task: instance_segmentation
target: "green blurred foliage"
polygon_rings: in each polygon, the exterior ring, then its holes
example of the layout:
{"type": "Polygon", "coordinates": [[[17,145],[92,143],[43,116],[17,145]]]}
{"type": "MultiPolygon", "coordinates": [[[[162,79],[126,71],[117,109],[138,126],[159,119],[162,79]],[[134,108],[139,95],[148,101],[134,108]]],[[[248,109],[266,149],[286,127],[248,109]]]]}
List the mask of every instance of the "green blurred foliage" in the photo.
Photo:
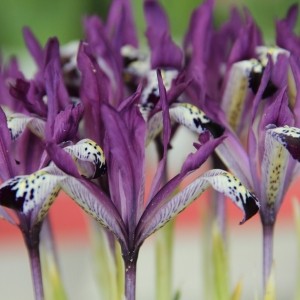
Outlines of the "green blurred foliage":
{"type": "Polygon", "coordinates": [[[0,0],[0,48],[15,48],[24,46],[22,31],[23,26],[29,26],[33,31],[43,45],[49,37],[56,36],[64,43],[74,39],[78,39],[83,35],[82,22],[83,17],[88,14],[96,14],[104,16],[109,6],[109,0],[53,0],[49,1],[45,0],[0,0]]]}
{"type": "MultiPolygon", "coordinates": [[[[50,36],[57,36],[62,43],[81,38],[83,34],[82,24],[82,20],[85,15],[92,14],[97,14],[104,18],[107,13],[111,0],[54,0],[50,1],[42,0],[0,0],[0,48],[11,48],[24,47],[24,44],[21,30],[24,25],[30,26],[43,45],[50,36]]],[[[262,28],[267,41],[272,41],[274,37],[274,22],[276,18],[281,18],[285,15],[287,10],[295,0],[215,0],[215,22],[218,26],[225,21],[228,16],[231,5],[236,5],[241,8],[248,7],[255,19],[262,28]]],[[[181,41],[182,37],[186,31],[191,13],[203,1],[199,0],[160,0],[169,17],[172,32],[177,40],[181,41]]],[[[143,0],[131,0],[133,4],[134,13],[137,23],[138,31],[143,43],[145,40],[143,36],[145,31],[145,26],[143,12],[143,0]]],[[[300,23],[298,19],[298,32],[299,34],[300,23]]]]}

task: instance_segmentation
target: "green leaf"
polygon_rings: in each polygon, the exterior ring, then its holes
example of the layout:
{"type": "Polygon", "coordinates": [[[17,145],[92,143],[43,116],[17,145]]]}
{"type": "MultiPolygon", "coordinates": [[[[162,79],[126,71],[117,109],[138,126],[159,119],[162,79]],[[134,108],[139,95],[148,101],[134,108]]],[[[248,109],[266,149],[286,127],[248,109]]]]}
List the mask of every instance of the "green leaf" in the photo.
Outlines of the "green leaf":
{"type": "Polygon", "coordinates": [[[174,220],[170,221],[164,228],[157,233],[156,248],[156,296],[155,300],[163,300],[172,299],[172,268],[173,246],[174,220]]]}
{"type": "Polygon", "coordinates": [[[225,243],[219,229],[218,225],[214,222],[212,229],[212,252],[213,274],[214,295],[213,299],[220,300],[227,300],[230,298],[229,285],[228,258],[228,255],[225,243]]]}

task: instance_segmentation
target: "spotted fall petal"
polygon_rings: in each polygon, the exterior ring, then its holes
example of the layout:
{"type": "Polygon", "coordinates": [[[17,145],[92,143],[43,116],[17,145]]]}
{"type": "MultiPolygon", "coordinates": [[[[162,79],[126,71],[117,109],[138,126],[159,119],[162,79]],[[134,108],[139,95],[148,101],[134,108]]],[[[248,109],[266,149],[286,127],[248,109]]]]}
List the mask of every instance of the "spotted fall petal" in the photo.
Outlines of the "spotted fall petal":
{"type": "MultiPolygon", "coordinates": [[[[282,142],[278,137],[276,133],[272,133],[274,129],[270,129],[266,131],[265,144],[265,150],[261,167],[262,177],[261,186],[262,196],[261,194],[262,204],[262,213],[266,212],[265,211],[265,207],[268,207],[268,218],[272,218],[268,221],[272,221],[274,222],[276,214],[275,208],[278,208],[281,204],[283,195],[286,190],[286,186],[285,181],[288,180],[286,172],[287,172],[289,160],[289,154],[282,142]],[[271,211],[273,215],[269,215],[271,211]]],[[[283,128],[275,128],[278,130],[283,130],[283,128]]],[[[288,131],[290,130],[286,129],[288,131]]]]}
{"type": "Polygon", "coordinates": [[[147,225],[139,237],[139,242],[143,241],[154,232],[166,224],[169,220],[173,218],[188,206],[192,202],[198,198],[208,187],[212,186],[215,190],[228,196],[239,209],[244,213],[244,217],[240,224],[242,224],[258,212],[259,208],[259,203],[255,195],[248,190],[246,188],[235,176],[223,170],[214,169],[207,172],[195,180],[180,192],[169,200],[166,204],[159,209],[159,210],[147,225]]]}
{"type": "Polygon", "coordinates": [[[75,145],[69,146],[63,149],[73,155],[76,158],[74,159],[77,164],[77,166],[81,175],[87,178],[96,178],[102,175],[106,172],[106,164],[104,155],[103,151],[98,144],[93,141],[89,139],[83,139],[75,145]],[[88,169],[87,164],[82,164],[82,162],[90,162],[94,166],[92,170],[88,169]]]}
{"type": "Polygon", "coordinates": [[[124,225],[119,214],[114,205],[106,195],[95,185],[90,182],[86,181],[82,179],[77,179],[73,177],[68,177],[61,182],[62,187],[65,192],[87,213],[103,226],[107,228],[116,235],[117,238],[123,246],[125,240],[124,229],[124,225]]]}
{"type": "Polygon", "coordinates": [[[248,60],[246,61],[241,61],[233,64],[230,70],[225,90],[223,94],[222,103],[222,107],[226,114],[228,122],[232,129],[236,131],[238,129],[241,122],[247,96],[249,92],[249,77],[251,72],[256,66],[260,67],[257,60],[248,60]]]}
{"type": "Polygon", "coordinates": [[[295,127],[287,126],[283,126],[285,127],[279,127],[272,129],[268,129],[266,134],[270,136],[278,142],[285,148],[286,148],[293,158],[299,161],[300,161],[300,129],[295,127]]]}
{"type": "Polygon", "coordinates": [[[10,131],[12,140],[16,140],[25,130],[27,128],[38,137],[42,139],[44,139],[45,133],[45,121],[41,120],[40,118],[28,116],[23,114],[15,113],[17,114],[12,114],[7,117],[7,123],[9,130],[10,131]]]}
{"type": "MultiPolygon", "coordinates": [[[[224,128],[216,123],[209,119],[204,112],[195,106],[188,103],[182,103],[178,104],[175,104],[170,107],[169,112],[171,121],[182,125],[186,127],[195,133],[200,134],[208,130],[214,137],[218,137],[222,135],[224,131],[224,128]]],[[[163,127],[162,120],[162,112],[160,111],[153,115],[149,120],[148,125],[148,129],[147,144],[157,136],[161,132],[163,127]]]]}
{"type": "Polygon", "coordinates": [[[15,177],[3,183],[0,187],[0,204],[18,211],[25,214],[27,216],[31,216],[31,224],[33,225],[42,221],[50,206],[56,197],[60,189],[59,181],[64,177],[60,176],[57,176],[50,174],[45,170],[40,170],[29,175],[15,177]]]}

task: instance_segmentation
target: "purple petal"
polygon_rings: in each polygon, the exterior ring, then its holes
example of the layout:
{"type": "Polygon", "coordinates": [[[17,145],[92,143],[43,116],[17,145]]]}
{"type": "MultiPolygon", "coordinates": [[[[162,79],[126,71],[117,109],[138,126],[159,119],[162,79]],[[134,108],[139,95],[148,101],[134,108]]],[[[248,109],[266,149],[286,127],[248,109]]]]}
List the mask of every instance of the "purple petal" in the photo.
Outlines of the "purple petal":
{"type": "Polygon", "coordinates": [[[137,228],[137,232],[141,232],[146,224],[153,218],[154,214],[156,214],[161,206],[165,205],[170,196],[178,186],[183,179],[187,175],[191,172],[199,168],[207,159],[212,153],[215,149],[225,139],[222,136],[221,138],[210,140],[205,144],[200,146],[194,154],[190,154],[185,161],[182,167],[181,172],[166,183],[150,201],[147,206],[141,218],[137,228]]]}
{"type": "Polygon", "coordinates": [[[242,224],[258,212],[259,208],[259,204],[255,195],[248,191],[236,177],[225,171],[215,169],[207,172],[195,180],[161,207],[145,225],[142,231],[137,232],[138,240],[138,244],[143,242],[147,237],[166,224],[171,219],[177,215],[196,199],[211,185],[215,190],[228,196],[239,209],[244,213],[244,217],[240,224],[242,224]]]}
{"type": "Polygon", "coordinates": [[[64,85],[61,73],[59,60],[55,59],[52,59],[47,66],[45,72],[46,87],[48,106],[47,129],[46,133],[49,139],[53,135],[54,129],[55,119],[59,111],[64,109],[70,102],[70,100],[66,89],[64,85]]]}
{"type": "Polygon", "coordinates": [[[144,3],[144,9],[147,26],[146,34],[151,52],[151,69],[162,68],[170,68],[181,69],[183,58],[183,54],[181,50],[172,40],[170,33],[169,26],[166,14],[162,8],[156,0],[146,0],[144,3]]]}
{"type": "Polygon", "coordinates": [[[26,45],[31,55],[35,61],[36,65],[40,68],[44,67],[43,66],[43,62],[44,55],[42,47],[32,32],[29,27],[24,27],[23,30],[23,34],[26,45]]]}
{"type": "Polygon", "coordinates": [[[133,18],[131,0],[114,0],[111,5],[107,19],[106,26],[107,31],[109,36],[116,41],[112,44],[118,45],[118,50],[125,45],[130,45],[138,49],[138,41],[135,23],[133,18]]]}
{"type": "Polygon", "coordinates": [[[122,214],[123,219],[129,227],[131,232],[135,226],[137,216],[140,212],[142,200],[140,199],[141,193],[141,188],[143,188],[143,183],[145,136],[145,123],[136,106],[132,106],[128,111],[119,113],[111,107],[103,104],[101,108],[103,121],[105,128],[105,136],[104,151],[108,165],[108,171],[111,197],[118,209],[122,214]]]}
{"type": "Polygon", "coordinates": [[[300,46],[300,39],[293,32],[297,19],[298,15],[298,4],[293,4],[295,5],[291,6],[289,10],[285,19],[277,21],[276,24],[276,41],[277,45],[292,52],[295,55],[300,55],[299,44],[300,46]]]}
{"type": "Polygon", "coordinates": [[[63,189],[81,208],[95,219],[95,220],[115,234],[116,237],[119,241],[123,249],[127,247],[127,236],[125,232],[125,227],[123,222],[118,212],[113,204],[107,196],[94,184],[83,179],[78,179],[71,177],[67,177],[61,184],[63,189]]]}
{"type": "Polygon", "coordinates": [[[169,109],[167,99],[166,90],[163,83],[160,71],[158,69],[157,75],[159,90],[160,99],[162,107],[163,131],[163,152],[158,154],[163,157],[160,157],[160,161],[152,183],[149,198],[150,199],[156,194],[160,187],[163,182],[162,181],[165,174],[166,162],[167,158],[168,146],[170,141],[171,133],[171,124],[170,120],[169,109]]]}
{"type": "Polygon", "coordinates": [[[4,181],[10,178],[16,174],[14,169],[14,165],[13,165],[9,155],[10,151],[10,146],[11,136],[9,130],[7,126],[7,121],[6,116],[3,111],[1,107],[0,108],[0,171],[1,169],[0,177],[1,181],[4,181]]]}
{"type": "Polygon", "coordinates": [[[77,178],[81,178],[76,165],[70,154],[60,147],[52,142],[48,142],[46,145],[46,149],[48,153],[50,158],[58,168],[67,174],[77,178]]]}
{"type": "Polygon", "coordinates": [[[59,144],[65,141],[73,140],[77,134],[78,130],[79,123],[82,117],[83,113],[83,105],[79,104],[75,106],[72,106],[74,105],[69,106],[63,111],[58,114],[55,119],[54,128],[53,138],[56,143],[59,144]]]}

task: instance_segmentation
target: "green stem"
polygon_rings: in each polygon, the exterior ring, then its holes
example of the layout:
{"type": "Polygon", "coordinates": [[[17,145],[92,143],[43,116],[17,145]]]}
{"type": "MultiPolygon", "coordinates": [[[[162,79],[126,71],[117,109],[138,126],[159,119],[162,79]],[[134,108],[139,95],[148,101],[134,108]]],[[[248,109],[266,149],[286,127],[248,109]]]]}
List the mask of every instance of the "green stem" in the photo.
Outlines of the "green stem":
{"type": "Polygon", "coordinates": [[[154,299],[161,300],[167,300],[172,299],[172,254],[174,225],[174,221],[171,221],[163,228],[157,233],[156,248],[156,298],[154,299]]]}

